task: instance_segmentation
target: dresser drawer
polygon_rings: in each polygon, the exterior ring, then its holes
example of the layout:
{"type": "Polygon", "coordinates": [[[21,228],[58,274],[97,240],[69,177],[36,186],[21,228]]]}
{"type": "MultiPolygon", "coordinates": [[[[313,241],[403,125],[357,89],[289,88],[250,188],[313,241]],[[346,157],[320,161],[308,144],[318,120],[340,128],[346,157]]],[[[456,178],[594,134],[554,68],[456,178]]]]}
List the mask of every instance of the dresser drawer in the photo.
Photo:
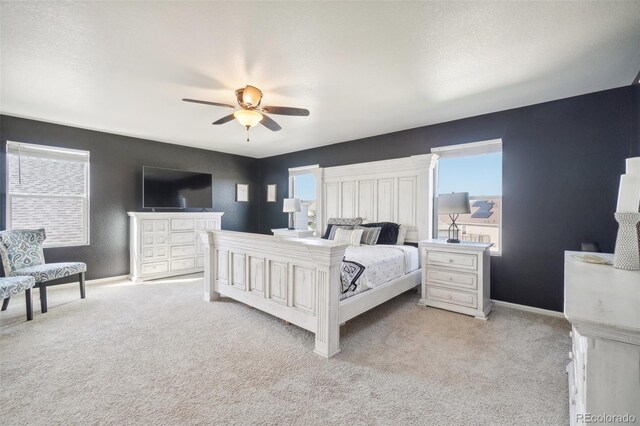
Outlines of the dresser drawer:
{"type": "Polygon", "coordinates": [[[218,223],[218,220],[214,219],[198,219],[197,222],[197,229],[200,230],[213,230],[220,229],[220,227],[218,223]]]}
{"type": "Polygon", "coordinates": [[[194,256],[196,251],[195,246],[196,245],[187,245],[183,246],[172,246],[171,249],[171,256],[172,258],[179,257],[194,256]]]}
{"type": "Polygon", "coordinates": [[[195,223],[194,219],[171,219],[171,230],[173,231],[188,230],[194,230],[195,228],[195,223]]]}
{"type": "Polygon", "coordinates": [[[434,251],[429,250],[427,253],[427,264],[430,265],[443,266],[453,268],[472,270],[477,270],[477,256],[473,255],[457,253],[434,251]]]}
{"type": "Polygon", "coordinates": [[[193,258],[189,258],[185,259],[171,260],[171,271],[187,270],[191,269],[195,269],[195,259],[193,258]]]}
{"type": "Polygon", "coordinates": [[[475,294],[462,292],[434,287],[427,286],[427,299],[431,299],[437,301],[445,302],[477,309],[477,295],[475,294]]]}
{"type": "Polygon", "coordinates": [[[142,237],[142,246],[147,246],[162,245],[166,244],[167,240],[167,233],[144,233],[142,237]]]}
{"type": "Polygon", "coordinates": [[[450,287],[459,288],[465,290],[473,290],[477,289],[477,283],[478,279],[476,274],[434,269],[427,269],[426,276],[427,283],[450,287]]]}
{"type": "Polygon", "coordinates": [[[191,244],[195,243],[195,233],[191,232],[174,232],[176,233],[171,233],[171,244],[191,244]]]}
{"type": "Polygon", "coordinates": [[[168,270],[168,263],[166,262],[157,262],[153,263],[149,263],[143,264],[141,266],[141,271],[142,275],[154,274],[158,273],[167,272],[168,270]]]}
{"type": "Polygon", "coordinates": [[[141,220],[141,228],[144,233],[158,232],[162,233],[166,233],[168,230],[168,221],[166,220],[151,219],[141,220]]]}
{"type": "Polygon", "coordinates": [[[147,262],[155,260],[161,260],[167,258],[167,250],[166,246],[159,246],[153,247],[143,247],[141,254],[141,262],[147,262]]]}

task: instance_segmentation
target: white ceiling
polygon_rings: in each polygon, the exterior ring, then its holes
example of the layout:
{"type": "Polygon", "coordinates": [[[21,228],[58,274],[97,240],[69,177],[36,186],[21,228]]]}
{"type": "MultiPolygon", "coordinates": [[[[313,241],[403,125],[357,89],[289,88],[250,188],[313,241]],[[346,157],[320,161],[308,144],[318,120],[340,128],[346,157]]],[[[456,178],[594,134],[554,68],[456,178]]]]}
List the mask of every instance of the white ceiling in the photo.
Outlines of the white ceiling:
{"type": "Polygon", "coordinates": [[[0,109],[2,113],[126,135],[257,157],[263,157],[552,100],[630,84],[640,68],[640,2],[411,2],[369,3],[249,2],[1,2],[1,68],[0,109]],[[236,121],[215,127],[209,123],[233,111],[227,109],[180,102],[183,96],[234,104],[234,90],[249,83],[264,90],[263,105],[282,105],[309,108],[310,117],[272,116],[284,129],[274,133],[259,125],[251,131],[251,143],[247,143],[244,129],[236,121]]]}

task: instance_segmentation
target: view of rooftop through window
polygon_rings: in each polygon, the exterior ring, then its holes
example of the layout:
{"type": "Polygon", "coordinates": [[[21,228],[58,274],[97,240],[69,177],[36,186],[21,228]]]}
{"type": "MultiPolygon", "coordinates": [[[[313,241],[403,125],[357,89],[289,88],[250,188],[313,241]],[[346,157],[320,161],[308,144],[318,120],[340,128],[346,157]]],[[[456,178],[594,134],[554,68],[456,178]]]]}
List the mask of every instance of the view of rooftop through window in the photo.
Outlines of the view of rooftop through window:
{"type": "MultiPolygon", "coordinates": [[[[502,152],[488,154],[463,156],[459,157],[445,157],[440,159],[438,165],[438,176],[436,194],[442,194],[456,192],[468,192],[470,197],[471,213],[460,215],[457,221],[460,227],[460,239],[464,241],[489,242],[494,244],[491,249],[492,253],[498,253],[502,252],[500,235],[501,229],[502,183],[502,152]]],[[[451,221],[448,215],[438,215],[437,237],[445,238],[451,221]]]]}
{"type": "Polygon", "coordinates": [[[306,174],[295,175],[293,181],[293,196],[301,200],[301,211],[295,215],[295,221],[296,229],[315,229],[316,213],[316,180],[314,175],[310,173],[306,174]]]}

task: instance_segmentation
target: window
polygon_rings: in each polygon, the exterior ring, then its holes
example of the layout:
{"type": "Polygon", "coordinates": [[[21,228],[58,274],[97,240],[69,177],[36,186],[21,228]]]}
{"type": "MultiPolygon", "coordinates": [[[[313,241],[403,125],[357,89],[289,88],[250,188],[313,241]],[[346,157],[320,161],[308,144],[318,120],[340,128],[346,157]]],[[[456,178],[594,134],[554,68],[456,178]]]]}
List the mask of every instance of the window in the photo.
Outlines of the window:
{"type": "Polygon", "coordinates": [[[297,198],[301,200],[301,211],[294,216],[294,225],[296,229],[316,229],[317,215],[317,182],[316,173],[319,169],[319,165],[313,165],[289,169],[289,197],[293,198],[297,198]]]}
{"type": "MultiPolygon", "coordinates": [[[[432,152],[440,156],[437,167],[436,194],[442,194],[454,192],[469,192],[471,214],[460,215],[457,221],[460,228],[460,234],[459,239],[464,241],[487,242],[493,243],[490,253],[499,255],[502,251],[502,144],[501,140],[481,142],[432,149],[432,152]]],[[[446,238],[448,228],[451,222],[449,215],[440,215],[436,214],[436,238],[446,238]]]]}
{"type": "Polygon", "coordinates": [[[44,228],[47,236],[45,247],[89,245],[89,152],[21,143],[7,142],[7,229],[36,228],[44,228]]]}

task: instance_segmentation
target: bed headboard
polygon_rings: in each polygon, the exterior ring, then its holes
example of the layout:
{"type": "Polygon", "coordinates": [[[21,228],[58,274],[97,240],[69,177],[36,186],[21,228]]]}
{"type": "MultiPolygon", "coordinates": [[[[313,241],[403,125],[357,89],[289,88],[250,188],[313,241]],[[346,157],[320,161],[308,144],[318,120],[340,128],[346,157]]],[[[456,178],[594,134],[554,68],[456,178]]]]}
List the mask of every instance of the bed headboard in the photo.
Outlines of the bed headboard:
{"type": "Polygon", "coordinates": [[[317,221],[320,231],[324,232],[328,218],[339,217],[346,218],[361,217],[371,222],[379,222],[384,221],[395,222],[408,227],[406,241],[415,242],[432,237],[432,217],[434,193],[434,168],[438,157],[435,153],[396,159],[317,169],[315,173],[321,196],[317,208],[317,221]]]}

